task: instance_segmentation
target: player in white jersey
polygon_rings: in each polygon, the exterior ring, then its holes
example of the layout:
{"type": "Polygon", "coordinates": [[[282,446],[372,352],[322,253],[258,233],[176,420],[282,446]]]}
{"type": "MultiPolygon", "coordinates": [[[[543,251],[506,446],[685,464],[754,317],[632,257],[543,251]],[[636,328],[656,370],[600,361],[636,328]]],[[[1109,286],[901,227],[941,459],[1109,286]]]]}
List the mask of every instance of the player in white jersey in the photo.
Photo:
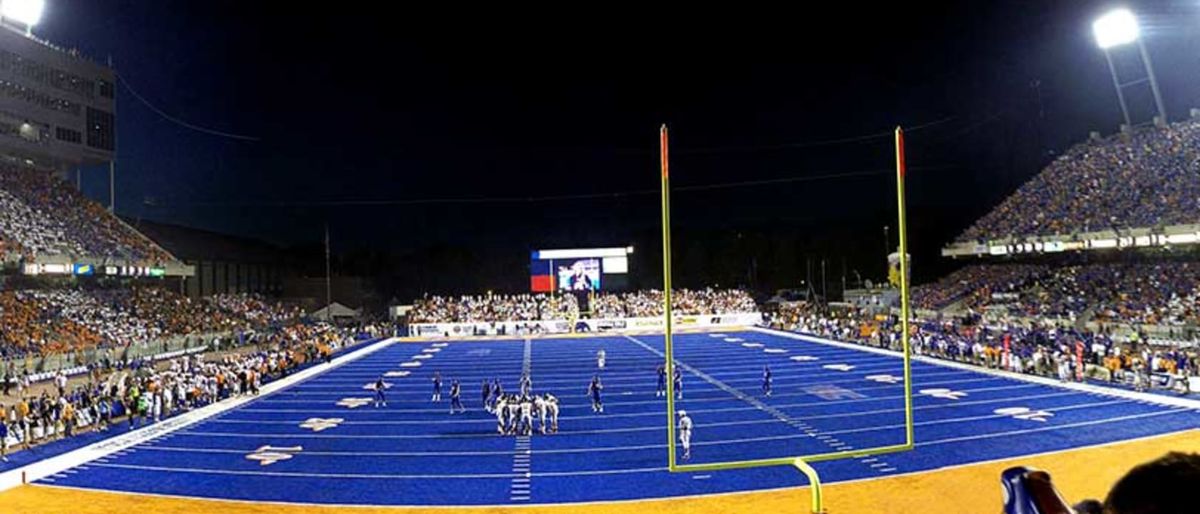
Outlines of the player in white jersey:
{"type": "Polygon", "coordinates": [[[687,414],[685,410],[678,411],[679,418],[678,427],[680,442],[684,451],[682,458],[686,460],[690,459],[690,446],[693,427],[693,423],[691,419],[687,414]]]}
{"type": "Polygon", "coordinates": [[[520,405],[520,421],[518,431],[519,434],[524,435],[532,435],[534,420],[533,416],[534,400],[527,396],[521,398],[520,405]]]}
{"type": "Polygon", "coordinates": [[[508,398],[505,396],[498,396],[494,405],[494,413],[497,419],[497,427],[498,433],[504,435],[507,431],[508,398]]]}
{"type": "Polygon", "coordinates": [[[516,433],[521,407],[521,403],[516,395],[509,395],[508,401],[506,406],[508,426],[506,428],[506,433],[512,434],[516,433]]]}
{"type": "Polygon", "coordinates": [[[558,418],[559,408],[557,398],[550,394],[545,394],[535,398],[535,404],[538,410],[541,423],[541,434],[557,432],[558,428],[558,418]],[[548,426],[547,418],[551,418],[548,426]]]}

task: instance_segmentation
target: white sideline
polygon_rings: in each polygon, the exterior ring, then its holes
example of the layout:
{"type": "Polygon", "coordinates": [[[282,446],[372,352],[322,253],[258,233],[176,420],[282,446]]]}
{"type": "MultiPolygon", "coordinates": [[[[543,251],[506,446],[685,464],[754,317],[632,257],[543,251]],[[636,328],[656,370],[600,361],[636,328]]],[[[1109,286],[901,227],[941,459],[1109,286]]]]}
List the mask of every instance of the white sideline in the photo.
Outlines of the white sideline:
{"type": "MultiPolygon", "coordinates": [[[[111,437],[71,451],[4,472],[0,474],[0,492],[20,485],[54,475],[88,462],[105,457],[189,426],[223,413],[346,363],[375,352],[393,343],[397,338],[388,338],[365,347],[334,358],[329,365],[319,364],[263,386],[259,396],[246,396],[220,401],[127,433],[111,437]]],[[[120,430],[115,425],[113,430],[120,430]]]]}
{"type": "MultiPolygon", "coordinates": [[[[923,356],[913,355],[912,360],[929,364],[956,369],[968,370],[983,374],[1093,394],[1116,397],[1168,406],[1200,410],[1200,401],[1183,398],[1139,392],[1075,382],[1062,382],[1056,379],[1007,371],[991,369],[958,362],[923,356]]],[[[837,341],[803,333],[786,332],[760,327],[749,327],[752,331],[773,335],[884,355],[901,356],[901,352],[837,341]]]]}

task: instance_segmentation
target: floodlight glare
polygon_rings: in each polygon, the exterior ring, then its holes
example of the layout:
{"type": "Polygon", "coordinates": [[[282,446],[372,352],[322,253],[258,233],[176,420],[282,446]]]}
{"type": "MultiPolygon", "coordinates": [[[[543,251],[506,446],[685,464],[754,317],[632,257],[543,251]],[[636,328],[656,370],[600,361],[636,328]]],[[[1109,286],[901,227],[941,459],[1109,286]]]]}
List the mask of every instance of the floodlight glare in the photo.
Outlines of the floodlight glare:
{"type": "Polygon", "coordinates": [[[40,21],[44,8],[45,0],[2,0],[0,3],[0,15],[4,18],[11,19],[31,27],[35,25],[40,21]]]}
{"type": "Polygon", "coordinates": [[[1098,18],[1093,24],[1093,32],[1098,46],[1102,49],[1106,49],[1136,41],[1139,36],[1139,28],[1136,18],[1132,12],[1127,9],[1116,9],[1098,18]]]}

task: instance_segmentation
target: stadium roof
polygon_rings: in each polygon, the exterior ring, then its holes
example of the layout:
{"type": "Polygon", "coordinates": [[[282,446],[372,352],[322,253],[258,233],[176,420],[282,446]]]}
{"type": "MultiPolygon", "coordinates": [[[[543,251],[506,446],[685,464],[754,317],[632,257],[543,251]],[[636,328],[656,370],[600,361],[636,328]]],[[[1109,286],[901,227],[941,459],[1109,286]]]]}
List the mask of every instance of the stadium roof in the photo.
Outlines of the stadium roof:
{"type": "Polygon", "coordinates": [[[122,219],[180,259],[186,261],[220,261],[250,263],[274,263],[282,261],[284,257],[283,249],[275,245],[264,241],[193,228],[123,217],[122,219]]]}

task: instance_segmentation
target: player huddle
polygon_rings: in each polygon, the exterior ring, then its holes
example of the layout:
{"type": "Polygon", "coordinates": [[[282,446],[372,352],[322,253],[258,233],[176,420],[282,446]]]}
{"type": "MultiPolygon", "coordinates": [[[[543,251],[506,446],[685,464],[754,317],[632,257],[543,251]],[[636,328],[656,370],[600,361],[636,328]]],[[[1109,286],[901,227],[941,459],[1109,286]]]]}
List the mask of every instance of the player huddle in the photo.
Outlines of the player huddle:
{"type": "Polygon", "coordinates": [[[540,430],[541,434],[557,433],[558,427],[559,403],[557,397],[547,393],[542,395],[514,394],[507,394],[499,396],[493,405],[487,408],[497,417],[497,431],[503,435],[532,435],[535,429],[535,420],[540,420],[540,430]]]}

